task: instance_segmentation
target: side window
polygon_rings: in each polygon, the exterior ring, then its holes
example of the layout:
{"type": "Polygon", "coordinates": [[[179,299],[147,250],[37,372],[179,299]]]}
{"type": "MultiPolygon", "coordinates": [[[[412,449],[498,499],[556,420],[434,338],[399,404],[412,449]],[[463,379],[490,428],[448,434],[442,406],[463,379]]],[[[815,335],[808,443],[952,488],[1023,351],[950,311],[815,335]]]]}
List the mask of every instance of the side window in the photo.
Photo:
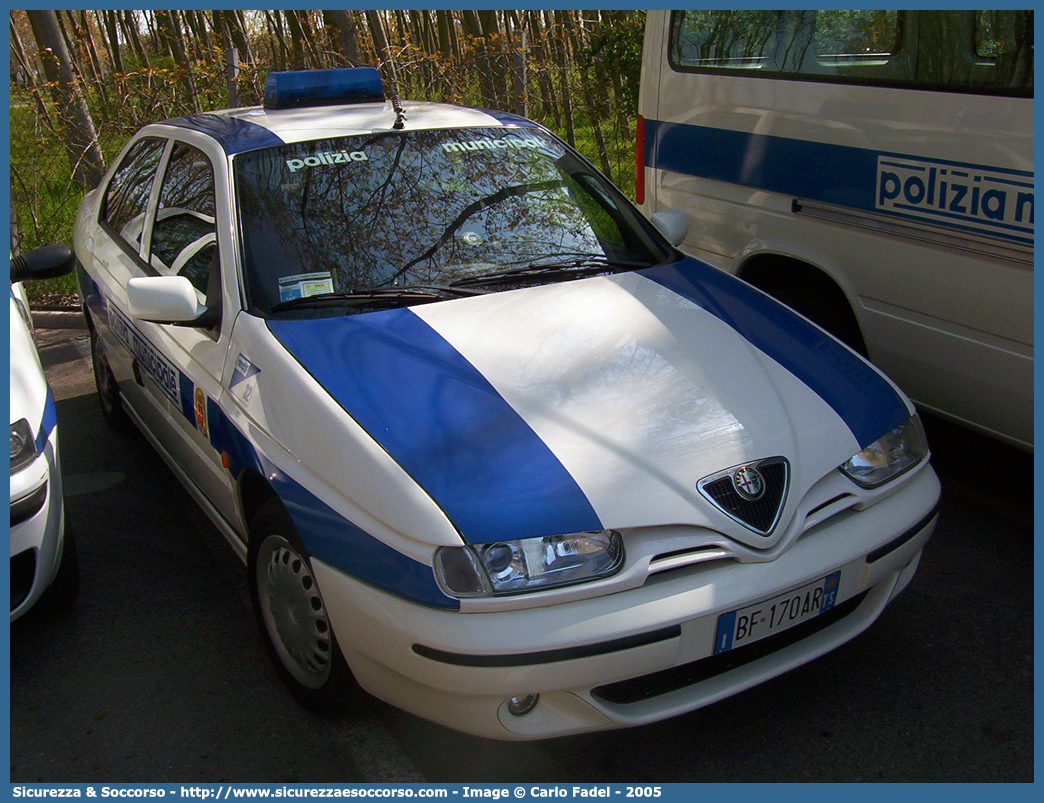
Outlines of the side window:
{"type": "Polygon", "coordinates": [[[684,71],[719,71],[752,76],[892,85],[1033,97],[1033,12],[1004,10],[957,11],[833,10],[803,11],[734,10],[730,11],[675,11],[672,16],[669,60],[674,69],[684,71]]]}
{"type": "Polygon", "coordinates": [[[199,149],[177,142],[172,151],[163,180],[151,241],[151,264],[160,271],[186,276],[201,294],[206,295],[211,270],[217,268],[217,249],[215,219],[216,209],[213,168],[208,158],[199,149]]]}
{"type": "Polygon", "coordinates": [[[165,144],[162,140],[142,139],[132,147],[115,173],[106,191],[102,219],[137,252],[140,246],[146,210],[156,171],[165,144]]]}

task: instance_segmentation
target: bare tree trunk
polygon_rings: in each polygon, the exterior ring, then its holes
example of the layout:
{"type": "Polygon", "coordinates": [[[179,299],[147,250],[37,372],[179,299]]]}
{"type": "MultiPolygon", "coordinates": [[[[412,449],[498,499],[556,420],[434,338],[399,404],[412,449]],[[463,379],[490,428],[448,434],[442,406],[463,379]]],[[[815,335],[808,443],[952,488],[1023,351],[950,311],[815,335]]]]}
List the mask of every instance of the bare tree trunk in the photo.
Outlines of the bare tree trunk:
{"type": "Polygon", "coordinates": [[[289,29],[290,37],[290,45],[291,63],[292,69],[301,70],[305,68],[304,56],[303,31],[297,11],[291,10],[287,10],[283,12],[289,29]]]}
{"type": "Polygon", "coordinates": [[[246,29],[241,12],[231,11],[223,12],[226,25],[229,31],[233,46],[237,49],[243,62],[252,64],[254,60],[250,45],[245,33],[246,29]]]}
{"type": "Polygon", "coordinates": [[[14,48],[16,58],[25,75],[25,79],[34,99],[38,115],[52,132],[55,132],[55,126],[41,95],[34,76],[34,71],[28,61],[16,26],[12,15],[10,22],[11,42],[14,48]]]}
{"type": "Polygon", "coordinates": [[[269,36],[272,42],[271,49],[271,61],[277,71],[281,71],[286,69],[290,59],[284,36],[273,14],[269,11],[265,9],[264,14],[269,30],[269,36]]]}
{"type": "Polygon", "coordinates": [[[101,49],[98,54],[100,60],[103,50],[105,57],[105,62],[102,63],[103,72],[111,72],[113,68],[113,61],[103,17],[101,11],[93,10],[94,24],[99,34],[101,41],[101,49]]]}
{"type": "Polygon", "coordinates": [[[565,16],[568,12],[558,11],[553,13],[560,34],[556,37],[554,33],[554,27],[548,25],[549,40],[557,58],[561,91],[562,106],[568,143],[575,148],[576,142],[569,75],[568,41],[565,35],[566,28],[565,16]]]}
{"type": "Polygon", "coordinates": [[[227,26],[222,11],[212,10],[213,24],[213,29],[216,36],[222,49],[227,50],[233,47],[227,26]]]}
{"type": "Polygon", "coordinates": [[[193,14],[195,25],[196,34],[205,50],[209,51],[213,51],[215,47],[211,39],[207,28],[205,14],[201,11],[197,11],[193,14]]]}
{"type": "Polygon", "coordinates": [[[462,59],[462,49],[458,32],[456,21],[453,17],[451,12],[447,12],[447,17],[449,25],[449,34],[451,42],[451,46],[457,63],[460,63],[462,59]]]}
{"type": "Polygon", "coordinates": [[[180,78],[185,89],[188,101],[194,111],[199,111],[199,106],[194,79],[191,67],[186,54],[176,11],[155,10],[157,26],[166,46],[171,52],[180,73],[180,78]]]}
{"type": "Polygon", "coordinates": [[[612,168],[601,126],[600,117],[600,110],[593,93],[587,71],[578,62],[577,56],[582,50],[582,46],[576,26],[575,21],[567,11],[565,17],[566,27],[574,56],[573,60],[576,65],[582,93],[591,122],[596,145],[603,174],[612,179],[612,168]]]}
{"type": "Polygon", "coordinates": [[[462,17],[464,32],[471,40],[471,44],[477,51],[474,62],[479,76],[480,93],[482,105],[491,110],[497,106],[496,93],[491,73],[486,44],[483,38],[481,23],[478,12],[471,10],[462,10],[462,17]]]}
{"type": "Polygon", "coordinates": [[[93,73],[96,79],[100,80],[103,74],[103,70],[94,42],[86,12],[85,10],[81,10],[79,24],[75,27],[77,38],[82,44],[83,49],[85,49],[89,58],[93,73]]]}
{"type": "Polygon", "coordinates": [[[450,27],[453,23],[453,19],[448,11],[439,8],[435,10],[435,20],[438,30],[438,52],[442,53],[443,58],[449,61],[457,61],[457,55],[453,49],[453,41],[450,37],[450,27]]]}
{"type": "Polygon", "coordinates": [[[299,11],[297,14],[302,33],[302,42],[306,51],[312,60],[314,67],[318,69],[324,66],[322,55],[322,50],[316,34],[316,27],[312,24],[309,11],[299,11]]]}
{"type": "Polygon", "coordinates": [[[126,10],[123,15],[123,22],[126,35],[139,59],[141,68],[149,67],[148,56],[138,31],[137,22],[134,11],[126,10]]]}
{"type": "Polygon", "coordinates": [[[104,172],[104,163],[91,117],[73,73],[68,52],[63,41],[55,12],[48,10],[28,10],[27,14],[35,36],[46,76],[54,86],[54,98],[62,128],[62,133],[72,168],[72,179],[84,189],[96,186],[104,172]]]}
{"type": "Polygon", "coordinates": [[[374,10],[366,10],[365,14],[373,41],[376,53],[377,61],[382,62],[390,57],[388,40],[385,31],[383,23],[378,11],[374,10]]]}
{"type": "Polygon", "coordinates": [[[487,63],[495,97],[495,108],[508,108],[510,104],[509,99],[509,60],[506,56],[505,49],[506,42],[503,35],[503,29],[498,18],[496,10],[480,10],[478,14],[482,30],[487,63]]]}
{"type": "Polygon", "coordinates": [[[102,12],[105,23],[105,28],[109,42],[109,51],[113,68],[117,73],[122,74],[125,72],[121,52],[116,15],[116,11],[111,11],[107,10],[102,12]]]}
{"type": "Polygon", "coordinates": [[[358,46],[354,24],[348,10],[323,10],[323,22],[329,33],[334,49],[351,67],[359,63],[358,46]]]}
{"type": "Polygon", "coordinates": [[[108,93],[103,79],[104,71],[95,46],[86,11],[82,10],[80,14],[80,26],[73,26],[81,46],[81,51],[86,50],[92,74],[95,79],[95,85],[104,107],[109,105],[108,93]]]}
{"type": "Polygon", "coordinates": [[[162,54],[165,49],[167,55],[171,55],[167,41],[161,37],[157,27],[158,25],[154,12],[150,16],[149,12],[143,11],[144,18],[151,42],[153,51],[162,54]]]}

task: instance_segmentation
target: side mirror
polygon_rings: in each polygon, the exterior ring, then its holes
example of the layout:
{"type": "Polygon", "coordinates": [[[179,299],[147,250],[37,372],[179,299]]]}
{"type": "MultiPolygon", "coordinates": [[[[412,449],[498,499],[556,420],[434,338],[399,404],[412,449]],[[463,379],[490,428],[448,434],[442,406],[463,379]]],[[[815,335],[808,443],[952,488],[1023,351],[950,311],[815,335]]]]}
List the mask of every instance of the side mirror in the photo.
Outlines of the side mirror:
{"type": "Polygon", "coordinates": [[[650,219],[655,228],[674,246],[679,246],[688,234],[689,224],[687,216],[683,211],[676,209],[668,209],[653,214],[650,219]]]}
{"type": "Polygon", "coordinates": [[[197,324],[204,320],[208,311],[206,306],[199,303],[196,291],[189,279],[183,276],[149,276],[132,278],[128,283],[128,293],[129,311],[134,318],[154,323],[197,324]]]}
{"type": "Polygon", "coordinates": [[[33,249],[10,259],[10,279],[12,283],[28,280],[41,280],[57,278],[71,272],[75,264],[75,257],[71,248],[65,245],[52,245],[33,249]]]}

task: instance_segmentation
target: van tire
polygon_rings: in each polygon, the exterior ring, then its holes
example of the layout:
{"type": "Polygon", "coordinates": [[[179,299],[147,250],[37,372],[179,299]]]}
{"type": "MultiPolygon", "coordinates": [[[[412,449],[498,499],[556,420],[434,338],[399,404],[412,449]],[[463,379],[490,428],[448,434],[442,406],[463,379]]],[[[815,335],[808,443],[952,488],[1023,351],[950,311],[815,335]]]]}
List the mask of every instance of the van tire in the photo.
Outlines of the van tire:
{"type": "Polygon", "coordinates": [[[761,257],[753,260],[738,274],[746,281],[802,315],[844,343],[864,358],[868,353],[857,319],[847,297],[834,280],[818,268],[793,259],[761,257]]]}

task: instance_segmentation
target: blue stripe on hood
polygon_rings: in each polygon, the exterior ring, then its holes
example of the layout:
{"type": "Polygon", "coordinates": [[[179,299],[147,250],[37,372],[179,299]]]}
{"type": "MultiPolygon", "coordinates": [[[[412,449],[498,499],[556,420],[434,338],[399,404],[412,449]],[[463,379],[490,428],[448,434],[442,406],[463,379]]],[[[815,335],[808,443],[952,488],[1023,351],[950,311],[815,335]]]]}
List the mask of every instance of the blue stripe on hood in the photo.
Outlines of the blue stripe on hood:
{"type": "Polygon", "coordinates": [[[875,369],[842,345],[800,317],[789,312],[777,302],[731,275],[691,258],[641,271],[642,275],[692,301],[730,326],[759,349],[787,369],[824,400],[844,420],[862,449],[908,419],[911,413],[905,401],[875,369]]]}
{"type": "Polygon", "coordinates": [[[469,543],[480,543],[598,529],[602,526],[589,500],[549,448],[474,366],[408,308],[344,317],[303,320],[268,320],[269,329],[344,409],[435,499],[469,543]]]}

